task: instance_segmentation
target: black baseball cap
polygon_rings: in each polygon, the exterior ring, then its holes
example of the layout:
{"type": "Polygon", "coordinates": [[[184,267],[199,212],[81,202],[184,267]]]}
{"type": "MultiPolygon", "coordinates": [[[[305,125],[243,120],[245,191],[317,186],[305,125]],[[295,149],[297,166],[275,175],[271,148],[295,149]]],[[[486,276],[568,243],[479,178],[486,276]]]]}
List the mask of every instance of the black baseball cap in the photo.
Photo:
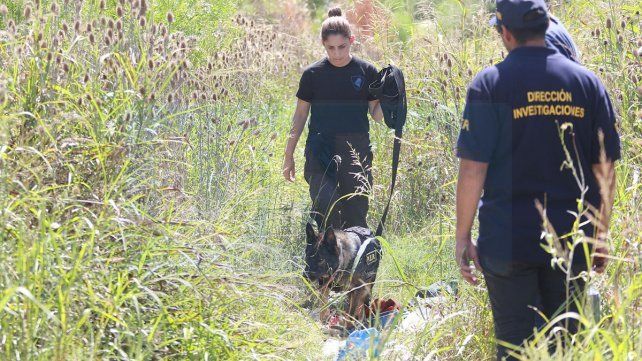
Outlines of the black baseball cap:
{"type": "Polygon", "coordinates": [[[496,0],[496,13],[490,21],[490,26],[499,26],[503,25],[510,29],[527,29],[536,27],[544,24],[549,21],[547,6],[544,0],[496,0]]]}

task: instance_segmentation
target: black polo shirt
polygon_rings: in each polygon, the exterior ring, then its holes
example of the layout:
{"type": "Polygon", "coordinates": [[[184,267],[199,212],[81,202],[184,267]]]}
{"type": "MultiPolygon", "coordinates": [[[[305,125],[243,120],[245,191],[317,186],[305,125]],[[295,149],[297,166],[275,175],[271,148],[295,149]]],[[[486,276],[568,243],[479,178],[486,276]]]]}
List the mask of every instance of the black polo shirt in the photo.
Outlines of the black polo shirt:
{"type": "MultiPolygon", "coordinates": [[[[489,163],[479,215],[479,252],[489,256],[517,261],[534,262],[547,261],[551,258],[542,248],[542,219],[534,204],[536,198],[546,206],[548,216],[558,235],[564,235],[572,229],[575,218],[569,211],[577,212],[580,189],[571,170],[564,167],[565,157],[558,125],[566,127],[563,138],[578,173],[583,175],[587,189],[585,200],[596,207],[600,205],[599,189],[590,166],[599,160],[598,128],[604,132],[607,157],[613,160],[620,159],[620,140],[615,128],[615,115],[608,95],[599,79],[591,72],[552,49],[541,47],[520,47],[510,52],[504,61],[479,73],[470,85],[467,96],[463,123],[457,146],[457,157],[489,163]]],[[[582,228],[589,235],[593,235],[593,227],[589,225],[582,228]]],[[[575,261],[583,261],[583,256],[577,255],[575,261]]]]}
{"type": "Polygon", "coordinates": [[[341,67],[337,67],[331,64],[329,60],[325,58],[307,67],[302,75],[296,96],[300,99],[311,103],[311,114],[309,127],[310,131],[325,134],[354,133],[369,132],[368,109],[368,102],[375,99],[368,94],[368,85],[376,79],[379,71],[371,64],[354,56],[348,65],[341,67]]]}

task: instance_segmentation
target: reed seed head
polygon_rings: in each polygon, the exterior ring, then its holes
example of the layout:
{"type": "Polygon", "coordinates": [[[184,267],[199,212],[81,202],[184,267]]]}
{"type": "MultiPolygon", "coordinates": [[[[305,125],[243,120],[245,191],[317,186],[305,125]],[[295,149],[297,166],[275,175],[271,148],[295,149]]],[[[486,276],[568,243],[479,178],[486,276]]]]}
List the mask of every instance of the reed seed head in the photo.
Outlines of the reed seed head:
{"type": "Polygon", "coordinates": [[[147,5],[146,0],[139,0],[140,12],[139,16],[144,16],[146,11],[147,11],[147,5]]]}

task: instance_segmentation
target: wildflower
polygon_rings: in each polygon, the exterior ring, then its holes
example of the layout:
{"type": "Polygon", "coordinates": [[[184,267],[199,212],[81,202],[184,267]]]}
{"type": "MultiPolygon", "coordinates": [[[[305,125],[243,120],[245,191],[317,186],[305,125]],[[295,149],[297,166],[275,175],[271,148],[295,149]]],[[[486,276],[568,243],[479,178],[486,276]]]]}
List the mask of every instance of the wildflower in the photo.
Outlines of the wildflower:
{"type": "Polygon", "coordinates": [[[77,20],[74,24],[74,31],[77,33],[81,32],[80,31],[80,27],[81,25],[79,20],[77,20]]]}
{"type": "Polygon", "coordinates": [[[62,67],[64,72],[67,73],[69,72],[69,65],[67,63],[63,63],[63,66],[62,67]]]}
{"type": "Polygon", "coordinates": [[[139,24],[143,29],[146,25],[146,18],[144,17],[140,17],[139,24]]]}
{"type": "Polygon", "coordinates": [[[5,4],[1,4],[0,7],[0,15],[5,16],[8,14],[8,9],[5,4]]]}
{"type": "Polygon", "coordinates": [[[89,36],[89,40],[92,45],[95,43],[95,37],[93,33],[92,32],[89,36]]]}
{"type": "Polygon", "coordinates": [[[119,31],[123,30],[122,29],[122,24],[121,20],[118,20],[115,25],[116,29],[119,31]]]}
{"type": "Polygon", "coordinates": [[[113,19],[110,18],[108,21],[108,23],[107,23],[109,28],[112,29],[114,28],[114,23],[113,19]]]}
{"type": "Polygon", "coordinates": [[[50,9],[53,14],[58,15],[58,10],[59,10],[58,6],[56,2],[53,2],[50,9]]]}
{"type": "Polygon", "coordinates": [[[123,16],[124,12],[122,7],[120,6],[118,6],[116,10],[116,13],[119,18],[123,16]]]}
{"type": "Polygon", "coordinates": [[[600,37],[601,33],[600,29],[598,27],[595,31],[595,33],[596,37],[600,37]]]}
{"type": "Polygon", "coordinates": [[[139,93],[143,96],[145,96],[146,90],[144,86],[141,86],[139,89],[139,93]]]}
{"type": "Polygon", "coordinates": [[[171,24],[174,22],[174,16],[172,12],[168,12],[167,15],[167,21],[170,25],[171,24]]]}
{"type": "Polygon", "coordinates": [[[167,101],[168,103],[172,103],[173,101],[173,94],[171,93],[170,92],[167,96],[167,101]]]}
{"type": "Polygon", "coordinates": [[[621,24],[621,28],[624,28],[622,29],[626,28],[627,24],[625,20],[622,20],[620,26],[621,24]]]}
{"type": "Polygon", "coordinates": [[[106,8],[105,0],[101,0],[99,6],[100,10],[104,11],[106,8]]]}
{"type": "Polygon", "coordinates": [[[23,16],[25,17],[23,18],[29,19],[31,15],[32,10],[31,7],[27,5],[24,10],[23,16]]]}
{"type": "Polygon", "coordinates": [[[642,57],[642,47],[641,47],[636,50],[638,51],[634,51],[635,55],[639,56],[637,57],[642,57]]]}
{"type": "Polygon", "coordinates": [[[87,23],[85,31],[87,32],[85,33],[91,33],[93,29],[92,26],[92,24],[91,23],[87,23]]]}
{"type": "Polygon", "coordinates": [[[149,69],[152,70],[154,69],[154,63],[152,59],[149,59],[148,64],[149,69]]]}
{"type": "Polygon", "coordinates": [[[607,18],[606,24],[606,28],[609,29],[613,28],[612,27],[612,20],[609,18],[607,18]]]}

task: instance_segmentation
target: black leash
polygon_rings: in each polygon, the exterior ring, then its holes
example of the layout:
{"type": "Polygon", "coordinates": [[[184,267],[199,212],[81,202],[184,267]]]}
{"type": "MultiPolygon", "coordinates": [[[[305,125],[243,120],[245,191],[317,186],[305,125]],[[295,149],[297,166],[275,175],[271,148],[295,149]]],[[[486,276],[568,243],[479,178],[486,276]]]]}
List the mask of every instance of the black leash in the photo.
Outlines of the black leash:
{"type": "Polygon", "coordinates": [[[394,190],[396,182],[397,173],[400,155],[402,135],[403,131],[403,127],[399,127],[398,129],[395,129],[395,136],[393,148],[392,163],[392,179],[390,187],[390,191],[389,196],[380,221],[375,234],[375,237],[381,236],[383,232],[384,225],[386,220],[394,190]]]}
{"type": "Polygon", "coordinates": [[[378,80],[369,85],[369,93],[379,99],[386,125],[395,130],[395,135],[392,160],[392,179],[390,187],[390,193],[380,221],[376,230],[375,237],[381,236],[388,213],[395,186],[399,162],[403,129],[406,120],[407,110],[407,102],[405,88],[405,81],[402,71],[393,64],[381,70],[378,75],[378,80]]]}

